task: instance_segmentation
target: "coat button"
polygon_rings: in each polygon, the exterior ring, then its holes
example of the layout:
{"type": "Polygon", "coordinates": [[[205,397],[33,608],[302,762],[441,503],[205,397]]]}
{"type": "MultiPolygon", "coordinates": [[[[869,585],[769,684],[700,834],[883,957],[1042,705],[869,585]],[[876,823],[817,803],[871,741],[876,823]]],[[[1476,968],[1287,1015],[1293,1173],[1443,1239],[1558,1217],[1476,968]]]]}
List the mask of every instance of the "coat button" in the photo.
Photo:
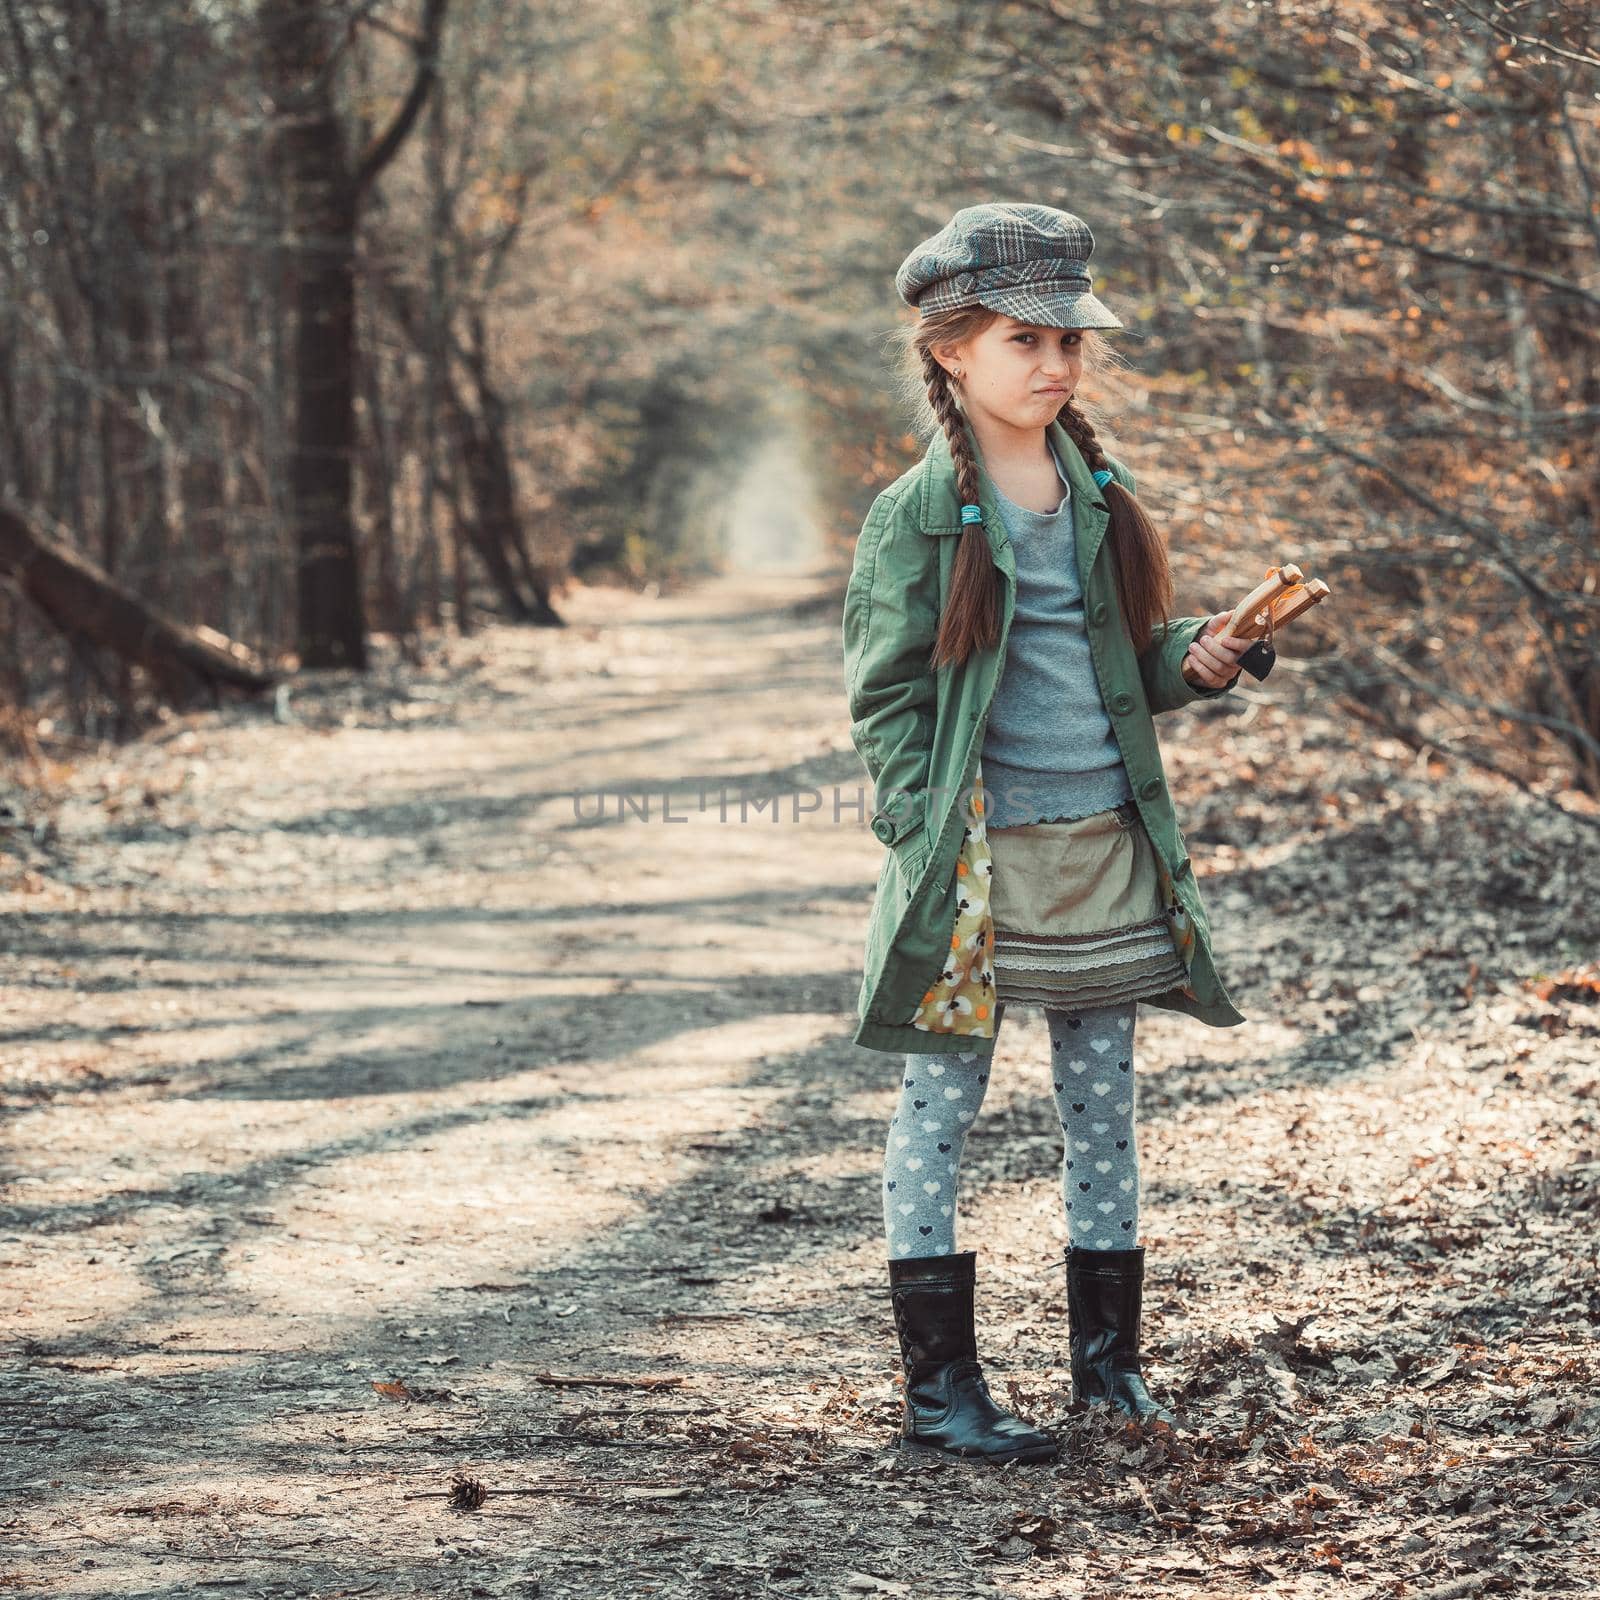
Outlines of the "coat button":
{"type": "Polygon", "coordinates": [[[1101,626],[1106,623],[1108,615],[1108,609],[1105,601],[1099,601],[1093,607],[1090,614],[1090,621],[1097,626],[1101,626]]]}
{"type": "Polygon", "coordinates": [[[1140,787],[1140,795],[1147,800],[1152,800],[1160,794],[1163,786],[1162,778],[1153,776],[1146,779],[1140,787]]]}
{"type": "Polygon", "coordinates": [[[885,817],[877,817],[872,824],[872,831],[882,843],[889,844],[893,839],[895,830],[893,822],[885,817]]]}
{"type": "Polygon", "coordinates": [[[1116,714],[1125,715],[1132,711],[1134,703],[1132,696],[1127,691],[1122,691],[1113,696],[1111,702],[1111,708],[1116,714]]]}

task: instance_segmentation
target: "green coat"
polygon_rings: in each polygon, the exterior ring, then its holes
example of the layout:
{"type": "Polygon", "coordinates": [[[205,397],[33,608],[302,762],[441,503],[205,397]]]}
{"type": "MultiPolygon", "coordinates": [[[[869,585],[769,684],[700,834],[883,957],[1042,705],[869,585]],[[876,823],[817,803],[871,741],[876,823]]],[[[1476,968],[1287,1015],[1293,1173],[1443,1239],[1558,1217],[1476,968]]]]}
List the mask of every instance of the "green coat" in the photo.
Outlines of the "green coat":
{"type": "MultiPolygon", "coordinates": [[[[960,881],[971,839],[966,812],[1016,601],[1016,562],[987,471],[979,470],[983,531],[1002,579],[1002,626],[996,647],[972,653],[964,664],[933,671],[927,665],[961,529],[959,499],[948,442],[940,430],[922,460],[878,494],[859,536],[843,608],[843,643],[852,738],[876,789],[871,827],[886,847],[868,926],[855,1043],[888,1052],[994,1051],[994,1032],[932,1032],[911,1022],[945,964],[961,902],[960,881]]],[[[1152,715],[1230,692],[1195,688],[1179,671],[1189,644],[1208,617],[1182,616],[1156,628],[1149,649],[1137,655],[1122,623],[1110,550],[1103,544],[1110,514],[1082,454],[1058,421],[1049,433],[1070,480],[1076,547],[1095,672],[1145,829],[1153,845],[1164,894],[1175,895],[1182,911],[1174,923],[1189,976],[1186,985],[1149,998],[1147,1003],[1188,1013],[1216,1027],[1243,1024],[1213,965],[1209,922],[1164,773],[1152,715]]],[[[1113,475],[1132,493],[1135,481],[1125,466],[1107,456],[1113,475]]]]}

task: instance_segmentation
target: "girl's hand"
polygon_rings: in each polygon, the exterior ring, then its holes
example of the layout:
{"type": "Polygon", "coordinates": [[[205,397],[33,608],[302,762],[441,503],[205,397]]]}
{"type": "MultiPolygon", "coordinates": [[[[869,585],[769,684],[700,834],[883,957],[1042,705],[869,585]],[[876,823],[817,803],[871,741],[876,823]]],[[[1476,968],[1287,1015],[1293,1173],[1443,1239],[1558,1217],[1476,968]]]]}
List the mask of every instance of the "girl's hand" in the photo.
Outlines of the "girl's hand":
{"type": "Polygon", "coordinates": [[[1191,642],[1184,658],[1187,676],[1206,688],[1221,688],[1230,682],[1239,670],[1236,659],[1251,647],[1253,640],[1235,637],[1220,639],[1214,637],[1232,615],[1230,610],[1213,615],[1191,642]]]}

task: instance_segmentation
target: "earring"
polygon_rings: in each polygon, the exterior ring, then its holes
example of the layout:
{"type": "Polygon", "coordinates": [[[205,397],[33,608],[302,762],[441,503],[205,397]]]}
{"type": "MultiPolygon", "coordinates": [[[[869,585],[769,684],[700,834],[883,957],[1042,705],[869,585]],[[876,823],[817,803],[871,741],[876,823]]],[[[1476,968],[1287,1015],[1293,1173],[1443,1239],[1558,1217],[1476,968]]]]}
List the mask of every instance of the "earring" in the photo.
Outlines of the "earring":
{"type": "Polygon", "coordinates": [[[955,379],[960,380],[964,378],[964,372],[959,368],[953,370],[953,376],[955,379]]]}

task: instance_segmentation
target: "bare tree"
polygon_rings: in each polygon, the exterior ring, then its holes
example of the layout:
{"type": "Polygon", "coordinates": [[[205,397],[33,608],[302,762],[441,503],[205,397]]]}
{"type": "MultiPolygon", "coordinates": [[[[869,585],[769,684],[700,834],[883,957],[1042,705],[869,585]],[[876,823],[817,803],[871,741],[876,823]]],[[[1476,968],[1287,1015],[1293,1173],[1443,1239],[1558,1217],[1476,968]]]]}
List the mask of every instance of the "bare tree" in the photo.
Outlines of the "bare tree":
{"type": "Polygon", "coordinates": [[[297,551],[298,642],[301,665],[308,667],[366,667],[366,627],[352,508],[356,380],[356,239],[364,197],[403,146],[435,83],[437,54],[449,0],[422,0],[421,21],[409,43],[416,58],[411,86],[386,127],[355,154],[336,92],[336,70],[351,28],[340,29],[320,0],[261,0],[260,23],[274,113],[273,143],[288,202],[288,239],[296,328],[294,375],[296,405],[288,464],[288,505],[297,551]]]}

